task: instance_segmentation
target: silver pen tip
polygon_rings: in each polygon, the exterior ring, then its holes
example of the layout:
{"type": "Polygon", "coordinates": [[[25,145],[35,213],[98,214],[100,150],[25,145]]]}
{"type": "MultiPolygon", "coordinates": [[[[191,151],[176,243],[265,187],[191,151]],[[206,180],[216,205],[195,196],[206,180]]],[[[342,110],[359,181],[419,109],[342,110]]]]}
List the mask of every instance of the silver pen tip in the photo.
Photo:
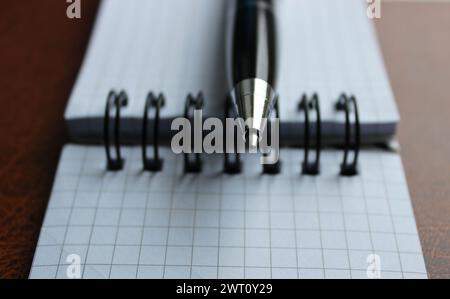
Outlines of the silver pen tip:
{"type": "Polygon", "coordinates": [[[267,120],[270,116],[270,113],[274,104],[275,98],[275,93],[271,86],[266,81],[259,79],[247,79],[237,84],[232,93],[234,99],[239,117],[245,122],[246,127],[240,126],[245,134],[246,143],[251,147],[257,147],[259,141],[259,137],[264,135],[266,128],[267,120]]]}
{"type": "Polygon", "coordinates": [[[259,131],[256,129],[248,129],[247,127],[246,134],[246,141],[250,149],[256,149],[258,148],[259,140],[259,131]]]}

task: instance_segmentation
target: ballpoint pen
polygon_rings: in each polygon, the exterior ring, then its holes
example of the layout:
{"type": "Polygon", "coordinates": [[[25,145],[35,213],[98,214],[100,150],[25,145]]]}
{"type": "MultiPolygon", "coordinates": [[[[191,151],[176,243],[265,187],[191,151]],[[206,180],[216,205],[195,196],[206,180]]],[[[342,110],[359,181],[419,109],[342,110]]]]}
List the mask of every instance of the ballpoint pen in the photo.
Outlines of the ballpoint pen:
{"type": "Polygon", "coordinates": [[[245,121],[244,131],[248,144],[253,147],[257,146],[260,137],[266,127],[266,121],[269,116],[274,104],[275,95],[274,86],[276,78],[276,26],[272,0],[235,0],[234,7],[234,18],[231,42],[231,67],[230,72],[233,90],[232,94],[238,117],[245,121]]]}

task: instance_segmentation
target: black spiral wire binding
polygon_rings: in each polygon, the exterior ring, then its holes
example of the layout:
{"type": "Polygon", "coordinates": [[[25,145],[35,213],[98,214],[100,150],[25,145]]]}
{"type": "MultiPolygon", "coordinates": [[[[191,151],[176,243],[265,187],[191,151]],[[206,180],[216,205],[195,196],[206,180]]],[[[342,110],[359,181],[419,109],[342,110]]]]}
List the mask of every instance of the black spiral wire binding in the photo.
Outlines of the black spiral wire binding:
{"type": "Polygon", "coordinates": [[[336,110],[345,112],[345,117],[346,121],[345,126],[345,137],[344,156],[343,161],[341,165],[341,176],[353,176],[358,174],[358,160],[360,149],[361,140],[361,136],[359,114],[358,105],[355,96],[347,96],[346,94],[342,94],[338,101],[336,105],[336,110]],[[350,115],[352,109],[355,117],[354,130],[354,139],[352,144],[351,136],[352,128],[350,121],[350,115]],[[352,162],[348,164],[349,153],[352,149],[354,153],[354,157],[352,162]]]}
{"type": "MultiPolygon", "coordinates": [[[[112,171],[118,171],[123,169],[125,162],[121,154],[121,110],[129,104],[129,98],[125,91],[117,93],[112,89],[107,98],[104,118],[103,133],[104,143],[107,160],[107,170],[112,171]],[[112,115],[112,109],[116,110],[112,115]]],[[[304,143],[305,149],[301,172],[306,175],[318,175],[320,171],[320,161],[322,145],[321,140],[321,117],[319,97],[316,93],[310,98],[304,93],[297,109],[305,113],[304,143]],[[311,127],[310,110],[316,111],[315,161],[309,162],[311,147],[311,127]]],[[[147,171],[157,172],[162,170],[164,161],[159,157],[159,141],[160,111],[165,105],[165,98],[161,93],[157,98],[153,93],[149,93],[146,100],[143,120],[141,145],[142,151],[143,168],[147,171]],[[147,158],[147,152],[149,144],[148,138],[149,122],[149,114],[154,107],[155,113],[153,128],[153,158],[147,158]]],[[[344,154],[340,172],[342,176],[353,176],[358,174],[358,164],[361,142],[361,132],[359,111],[356,97],[352,95],[341,94],[334,108],[345,113],[345,135],[344,154]],[[353,151],[353,160],[349,162],[350,151],[353,151]],[[354,124],[351,123],[351,115],[352,111],[354,115],[354,124]]],[[[229,153],[225,152],[224,172],[228,174],[238,174],[242,172],[242,164],[238,148],[238,144],[235,133],[235,158],[231,159],[229,153]]],[[[184,153],[184,172],[189,173],[200,173],[202,169],[201,153],[184,153]]],[[[192,110],[202,110],[204,103],[204,96],[200,92],[196,98],[191,93],[186,99],[184,115],[185,119],[193,119],[192,110]]],[[[282,161],[278,161],[274,164],[263,164],[263,173],[271,175],[280,174],[282,161]]],[[[226,104],[226,118],[231,117],[233,106],[231,97],[227,97],[226,104]]],[[[274,106],[276,118],[280,118],[278,96],[274,106]]],[[[226,150],[226,127],[224,133],[224,144],[226,150]]],[[[266,130],[271,131],[269,122],[266,130]]]]}
{"type": "MultiPolygon", "coordinates": [[[[264,164],[263,167],[263,173],[269,175],[275,175],[280,173],[281,171],[281,162],[279,159],[276,163],[272,164],[264,164]]],[[[279,107],[279,98],[278,95],[275,99],[275,103],[274,106],[276,118],[278,119],[280,118],[279,107]]],[[[267,136],[271,139],[271,131],[270,124],[269,120],[267,126],[266,130],[268,130],[267,136]]],[[[276,133],[279,134],[279,132],[276,133]]],[[[268,154],[263,154],[266,155],[268,154]]]]}
{"type": "MultiPolygon", "coordinates": [[[[195,156],[194,160],[191,160],[190,157],[191,154],[185,152],[184,157],[184,173],[200,173],[202,170],[202,163],[200,154],[198,153],[192,154],[195,156]]],[[[188,95],[187,100],[186,98],[184,117],[187,119],[193,119],[193,117],[190,117],[190,112],[193,108],[193,110],[201,110],[204,105],[204,98],[202,93],[199,93],[196,99],[192,94],[188,95]]]]}
{"type": "MultiPolygon", "coordinates": [[[[227,153],[227,146],[226,141],[227,137],[226,130],[225,126],[224,133],[224,149],[225,147],[224,155],[225,159],[224,162],[224,172],[227,174],[238,174],[242,172],[242,165],[239,152],[238,153],[237,133],[235,128],[233,133],[234,139],[234,162],[230,157],[231,154],[227,153]]],[[[226,119],[227,119],[232,117],[233,105],[231,96],[227,96],[226,100],[225,109],[225,115],[226,119]]]]}
{"type": "Polygon", "coordinates": [[[120,146],[121,146],[120,135],[121,113],[121,108],[128,106],[128,97],[126,93],[122,90],[118,95],[115,91],[111,91],[108,96],[105,110],[104,121],[104,144],[106,152],[107,162],[107,169],[110,171],[117,171],[122,170],[125,162],[121,155],[121,151],[120,146]],[[110,119],[110,115],[112,108],[116,109],[114,122],[113,133],[113,143],[115,150],[115,158],[112,157],[111,152],[110,119]]]}
{"type": "Polygon", "coordinates": [[[320,172],[320,166],[321,144],[321,119],[320,104],[318,95],[315,93],[310,100],[308,96],[304,94],[299,104],[299,110],[304,112],[305,119],[304,130],[304,160],[302,164],[302,173],[305,175],[318,175],[320,172]],[[316,125],[315,150],[316,148],[315,161],[310,163],[309,158],[311,144],[310,140],[311,136],[310,134],[311,130],[310,111],[313,108],[316,112],[316,125]]]}
{"type": "Polygon", "coordinates": [[[143,123],[142,132],[142,152],[143,168],[145,171],[158,172],[162,170],[163,166],[163,159],[160,158],[159,153],[159,136],[160,114],[161,108],[165,106],[165,98],[161,93],[157,98],[153,93],[149,93],[146,100],[144,111],[143,123]],[[153,145],[154,155],[151,159],[147,157],[148,137],[148,133],[149,113],[152,108],[155,108],[155,113],[153,129],[153,145]]]}

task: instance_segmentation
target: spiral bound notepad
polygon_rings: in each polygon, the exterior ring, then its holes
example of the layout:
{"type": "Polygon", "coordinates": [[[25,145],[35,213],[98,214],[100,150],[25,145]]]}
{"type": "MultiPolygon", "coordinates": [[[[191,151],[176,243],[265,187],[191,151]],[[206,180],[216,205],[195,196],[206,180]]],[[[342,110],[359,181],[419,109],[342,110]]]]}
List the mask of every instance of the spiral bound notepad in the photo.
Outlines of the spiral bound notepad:
{"type": "MultiPolygon", "coordinates": [[[[102,121],[105,99],[110,89],[125,90],[130,97],[130,106],[123,111],[123,139],[132,142],[140,141],[136,133],[141,126],[142,110],[148,92],[163,93],[166,99],[166,107],[161,111],[162,129],[161,138],[167,139],[171,120],[180,115],[180,109],[187,94],[202,92],[205,98],[204,117],[222,117],[223,101],[229,89],[227,82],[226,46],[227,10],[228,0],[171,0],[167,1],[155,0],[138,1],[106,0],[102,4],[86,58],[70,99],[65,114],[72,140],[79,141],[100,142],[102,135],[102,121]]],[[[357,97],[360,109],[362,137],[362,143],[385,142],[394,136],[399,116],[377,41],[372,22],[366,15],[367,3],[363,0],[277,0],[275,4],[278,28],[279,60],[279,78],[276,90],[280,97],[281,142],[291,144],[303,139],[302,120],[297,112],[297,103],[303,93],[310,95],[317,93],[322,101],[323,133],[323,143],[339,144],[344,133],[344,117],[334,109],[334,103],[342,92],[357,97]]]]}
{"type": "MultiPolygon", "coordinates": [[[[281,137],[303,148],[281,148],[279,162],[261,166],[258,154],[176,154],[163,143],[172,117],[192,118],[193,110],[204,108],[205,114],[232,117],[232,105],[225,92],[217,83],[225,71],[219,67],[224,46],[211,37],[216,34],[222,36],[224,0],[117,1],[105,0],[102,5],[86,60],[66,110],[66,119],[74,141],[88,139],[104,146],[67,145],[63,151],[49,204],[34,257],[30,278],[427,278],[426,270],[404,173],[399,155],[384,149],[361,146],[376,141],[387,141],[394,133],[398,115],[371,24],[365,15],[364,1],[278,0],[277,14],[281,21],[281,49],[280,90],[274,116],[281,118],[281,137]],[[339,148],[326,147],[332,138],[339,148]],[[167,36],[175,26],[179,35],[167,36]],[[131,142],[135,146],[124,147],[124,141],[131,142]]],[[[226,150],[230,149],[229,140],[224,140],[226,150]]]]}
{"type": "Polygon", "coordinates": [[[204,168],[201,174],[183,174],[183,156],[176,156],[168,149],[160,150],[165,165],[160,173],[142,172],[141,148],[124,148],[125,165],[121,172],[106,172],[104,148],[69,145],[64,149],[32,267],[30,278],[67,278],[67,271],[73,261],[67,258],[75,254],[80,257],[82,278],[345,278],[366,278],[373,274],[372,255],[378,255],[380,260],[379,268],[381,278],[426,278],[426,272],[402,165],[398,154],[366,149],[361,155],[359,176],[343,177],[338,175],[341,152],[332,150],[324,151],[321,176],[301,176],[302,156],[298,150],[281,150],[284,168],[278,176],[263,176],[257,155],[243,156],[243,172],[238,175],[223,175],[223,155],[204,156],[204,168]]]}

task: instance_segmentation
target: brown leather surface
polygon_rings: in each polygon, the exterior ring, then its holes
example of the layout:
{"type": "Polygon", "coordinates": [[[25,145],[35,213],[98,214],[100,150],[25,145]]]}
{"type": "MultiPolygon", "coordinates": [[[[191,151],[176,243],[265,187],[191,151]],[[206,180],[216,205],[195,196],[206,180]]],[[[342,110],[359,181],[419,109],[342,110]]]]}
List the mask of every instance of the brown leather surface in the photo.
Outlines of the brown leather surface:
{"type": "MultiPolygon", "coordinates": [[[[62,146],[66,141],[63,118],[64,108],[80,66],[98,4],[97,0],[82,1],[82,20],[68,20],[65,14],[66,1],[30,1],[2,0],[0,12],[0,89],[2,93],[0,106],[0,278],[26,278],[28,274],[42,221],[52,186],[54,173],[62,146]]],[[[377,26],[389,73],[402,116],[399,138],[402,146],[402,155],[413,200],[414,208],[429,274],[433,278],[450,278],[450,138],[448,132],[450,125],[450,91],[448,79],[450,75],[450,4],[417,4],[385,3],[383,7],[383,15],[377,26]]]]}
{"type": "Polygon", "coordinates": [[[62,146],[66,141],[63,117],[66,102],[77,75],[89,37],[98,1],[82,1],[82,20],[69,20],[66,16],[66,1],[46,0],[42,1],[34,0],[28,1],[2,0],[0,6],[0,152],[0,278],[26,278],[29,272],[39,232],[52,186],[54,173],[62,146]]]}
{"type": "Polygon", "coordinates": [[[388,71],[402,118],[400,125],[399,136],[401,147],[401,153],[413,202],[414,209],[429,276],[433,278],[450,278],[450,133],[450,33],[450,3],[383,3],[382,19],[376,23],[388,71]]]}

